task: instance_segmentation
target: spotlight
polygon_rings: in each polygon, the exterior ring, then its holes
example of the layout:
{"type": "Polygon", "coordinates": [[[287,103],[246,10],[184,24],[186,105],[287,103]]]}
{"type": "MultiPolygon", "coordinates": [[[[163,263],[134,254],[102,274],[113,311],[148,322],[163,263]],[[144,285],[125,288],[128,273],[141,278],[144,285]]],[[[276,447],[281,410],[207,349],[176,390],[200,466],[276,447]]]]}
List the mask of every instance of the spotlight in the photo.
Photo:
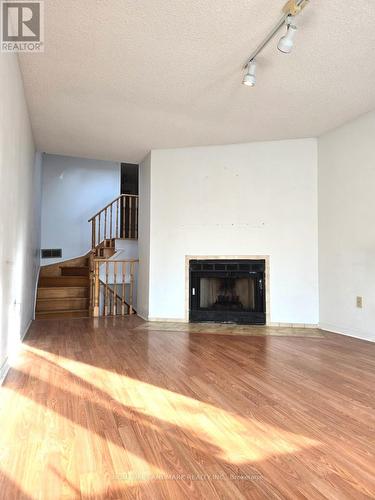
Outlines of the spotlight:
{"type": "Polygon", "coordinates": [[[278,44],[278,49],[282,52],[287,54],[291,52],[292,49],[294,44],[294,38],[296,34],[298,27],[293,24],[291,24],[291,20],[288,21],[288,26],[286,35],[282,37],[281,38],[278,44]]]}
{"type": "Polygon", "coordinates": [[[250,61],[247,67],[247,73],[244,75],[243,82],[244,85],[252,87],[255,86],[256,80],[256,62],[257,61],[254,60],[250,61]]]}
{"type": "Polygon", "coordinates": [[[256,65],[255,61],[257,57],[274,38],[280,30],[286,27],[288,32],[279,40],[278,46],[278,50],[284,53],[290,53],[294,44],[294,39],[298,28],[294,23],[295,19],[308,4],[310,0],[288,0],[282,10],[282,16],[273,27],[270,32],[266,35],[257,47],[251,53],[243,67],[246,72],[243,79],[243,84],[250,86],[254,86],[256,82],[256,65]]]}

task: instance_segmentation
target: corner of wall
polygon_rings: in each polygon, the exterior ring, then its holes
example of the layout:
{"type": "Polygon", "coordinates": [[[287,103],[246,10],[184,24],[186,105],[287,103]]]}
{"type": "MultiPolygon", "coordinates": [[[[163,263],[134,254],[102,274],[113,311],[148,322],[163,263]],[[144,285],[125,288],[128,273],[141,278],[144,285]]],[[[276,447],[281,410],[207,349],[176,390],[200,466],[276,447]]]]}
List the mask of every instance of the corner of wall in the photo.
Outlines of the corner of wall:
{"type": "Polygon", "coordinates": [[[373,327],[375,320],[373,275],[375,271],[373,255],[375,233],[373,229],[373,214],[375,210],[375,200],[373,194],[373,188],[375,181],[373,137],[375,133],[375,112],[369,112],[318,137],[318,207],[319,289],[319,305],[320,327],[329,331],[370,341],[375,341],[373,327]],[[355,301],[358,296],[362,297],[364,306],[358,309],[355,301]]]}
{"type": "Polygon", "coordinates": [[[149,316],[150,296],[150,242],[151,220],[151,152],[149,152],[140,164],[139,173],[139,233],[138,237],[139,259],[139,269],[137,295],[137,313],[141,318],[146,320],[149,316]]]}

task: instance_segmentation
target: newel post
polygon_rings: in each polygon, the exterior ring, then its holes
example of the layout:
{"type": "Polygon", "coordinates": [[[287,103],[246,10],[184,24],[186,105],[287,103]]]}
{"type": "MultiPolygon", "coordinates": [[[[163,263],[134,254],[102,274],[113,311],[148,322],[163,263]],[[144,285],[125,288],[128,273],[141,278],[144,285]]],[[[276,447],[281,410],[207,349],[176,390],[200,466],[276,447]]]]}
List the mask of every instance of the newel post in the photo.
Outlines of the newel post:
{"type": "Polygon", "coordinates": [[[96,218],[94,218],[91,220],[92,234],[92,249],[95,249],[96,245],[96,218]]]}
{"type": "Polygon", "coordinates": [[[99,263],[98,261],[94,261],[94,299],[93,316],[95,317],[99,317],[100,313],[99,306],[100,284],[99,267],[99,263]]]}

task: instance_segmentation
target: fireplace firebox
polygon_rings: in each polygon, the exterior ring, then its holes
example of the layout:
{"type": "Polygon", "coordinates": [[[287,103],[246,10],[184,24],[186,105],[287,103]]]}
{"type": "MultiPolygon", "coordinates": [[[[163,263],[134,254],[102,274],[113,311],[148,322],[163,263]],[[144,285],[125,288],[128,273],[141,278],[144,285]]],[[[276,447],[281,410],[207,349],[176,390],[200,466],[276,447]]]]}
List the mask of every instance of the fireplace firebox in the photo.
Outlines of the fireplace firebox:
{"type": "Polygon", "coordinates": [[[243,259],[229,260],[224,260],[190,260],[189,266],[190,286],[189,317],[191,322],[208,321],[225,323],[230,322],[242,324],[266,324],[265,277],[265,260],[247,260],[243,259]]]}

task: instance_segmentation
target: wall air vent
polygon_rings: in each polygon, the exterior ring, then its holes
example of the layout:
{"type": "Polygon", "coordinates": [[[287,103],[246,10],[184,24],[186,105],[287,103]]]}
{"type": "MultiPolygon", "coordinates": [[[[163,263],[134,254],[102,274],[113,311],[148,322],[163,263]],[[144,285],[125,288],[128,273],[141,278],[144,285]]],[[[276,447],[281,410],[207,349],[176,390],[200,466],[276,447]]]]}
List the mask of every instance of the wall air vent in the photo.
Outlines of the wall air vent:
{"type": "Polygon", "coordinates": [[[62,249],[41,249],[41,257],[42,259],[53,258],[62,258],[62,249]]]}

